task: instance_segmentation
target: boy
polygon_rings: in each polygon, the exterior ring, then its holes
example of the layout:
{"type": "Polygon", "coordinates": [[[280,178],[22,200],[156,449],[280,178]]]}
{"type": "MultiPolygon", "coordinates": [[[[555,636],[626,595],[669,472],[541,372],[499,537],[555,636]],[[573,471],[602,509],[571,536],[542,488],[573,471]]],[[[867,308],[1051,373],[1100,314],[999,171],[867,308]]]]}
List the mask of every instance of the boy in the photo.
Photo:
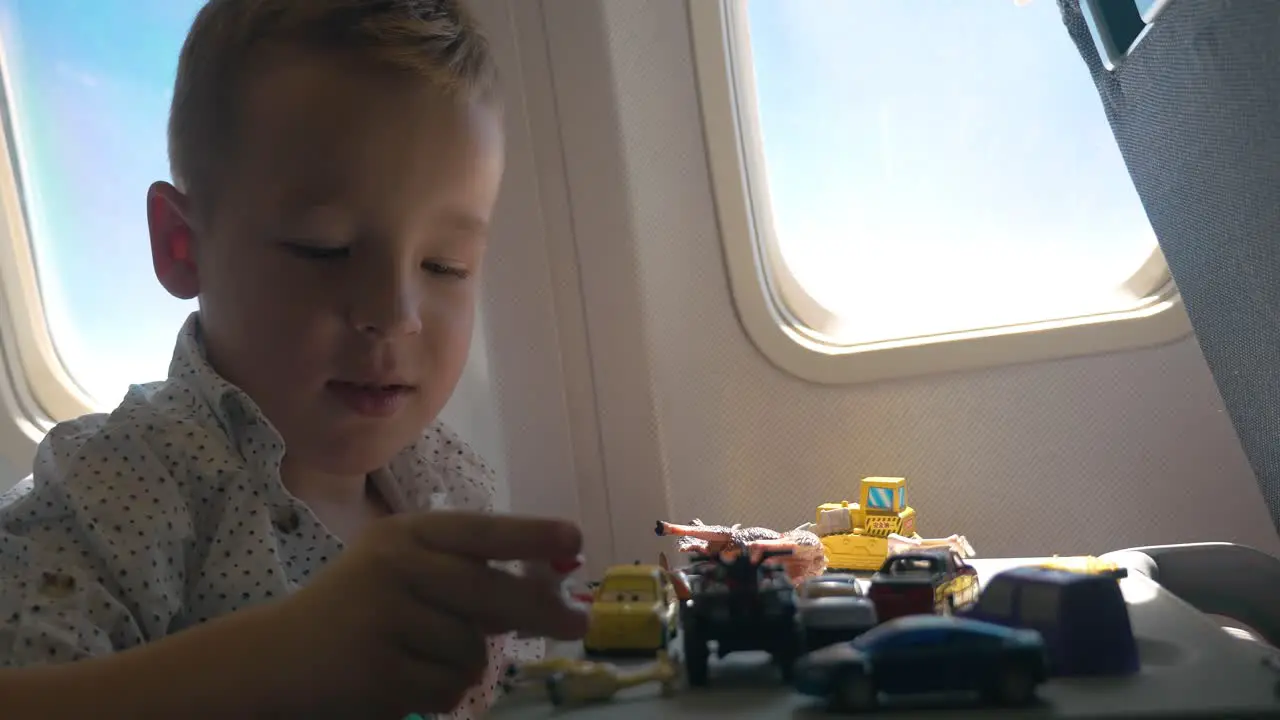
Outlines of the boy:
{"type": "Polygon", "coordinates": [[[450,0],[211,0],[195,20],[180,59],[169,130],[173,184],[153,184],[146,202],[156,276],[171,294],[200,301],[179,336],[168,381],[133,388],[116,411],[61,423],[38,450],[32,487],[0,511],[0,668],[0,696],[6,718],[398,717],[421,711],[471,718],[488,707],[514,632],[569,639],[582,636],[586,620],[545,583],[495,570],[490,561],[551,561],[578,554],[581,540],[576,527],[552,521],[492,516],[490,472],[469,448],[435,419],[459,380],[469,345],[488,225],[502,176],[502,129],[495,74],[486,43],[464,9],[450,0]]]}

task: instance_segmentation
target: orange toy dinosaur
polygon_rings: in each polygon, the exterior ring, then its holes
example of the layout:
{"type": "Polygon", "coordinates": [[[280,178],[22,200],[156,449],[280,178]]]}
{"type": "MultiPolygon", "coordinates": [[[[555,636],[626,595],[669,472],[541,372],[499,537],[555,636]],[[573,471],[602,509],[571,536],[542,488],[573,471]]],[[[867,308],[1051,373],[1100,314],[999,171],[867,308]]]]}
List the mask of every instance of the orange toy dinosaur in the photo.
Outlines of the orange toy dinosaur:
{"type": "Polygon", "coordinates": [[[807,529],[807,524],[793,530],[781,532],[762,527],[722,526],[707,525],[695,518],[690,524],[684,525],[658,521],[654,530],[658,536],[678,536],[677,549],[682,552],[718,556],[730,561],[739,552],[750,552],[756,560],[766,551],[790,550],[791,555],[779,557],[793,583],[805,578],[820,575],[826,570],[826,556],[819,537],[807,529]]]}

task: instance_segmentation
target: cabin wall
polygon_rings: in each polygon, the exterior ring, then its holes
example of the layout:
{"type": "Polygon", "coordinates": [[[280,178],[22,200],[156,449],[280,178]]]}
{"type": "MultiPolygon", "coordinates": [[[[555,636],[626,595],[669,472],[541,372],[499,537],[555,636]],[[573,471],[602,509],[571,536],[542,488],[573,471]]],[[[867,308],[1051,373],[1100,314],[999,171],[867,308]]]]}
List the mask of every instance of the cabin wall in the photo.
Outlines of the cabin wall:
{"type": "Polygon", "coordinates": [[[1194,338],[1136,351],[844,387],[816,386],[780,372],[752,345],[738,322],[729,289],[706,161],[685,3],[681,0],[512,3],[482,1],[522,105],[514,110],[504,227],[517,227],[494,244],[500,270],[490,277],[491,347],[497,368],[514,508],[583,518],[595,551],[618,561],[649,557],[670,544],[653,536],[654,519],[792,527],[813,518],[818,503],[856,497],[856,481],[864,475],[901,475],[925,534],[965,533],[982,555],[1096,552],[1142,544],[1226,539],[1280,552],[1280,543],[1194,338]]]}
{"type": "MultiPolygon", "coordinates": [[[[818,386],[773,367],[744,334],[730,294],[706,159],[685,0],[473,0],[502,64],[507,91],[508,165],[484,279],[483,307],[467,372],[444,414],[496,468],[502,477],[500,507],[581,521],[593,572],[610,563],[652,558],[672,543],[653,535],[655,519],[755,524],[784,529],[812,520],[819,503],[856,498],[858,478],[869,475],[905,476],[923,534],[965,533],[982,556],[1098,552],[1141,544],[1218,540],[1246,543],[1280,555],[1280,542],[1194,339],[1136,351],[848,386],[818,386]]],[[[33,442],[14,425],[0,427],[0,491],[29,471],[33,442]]]]}

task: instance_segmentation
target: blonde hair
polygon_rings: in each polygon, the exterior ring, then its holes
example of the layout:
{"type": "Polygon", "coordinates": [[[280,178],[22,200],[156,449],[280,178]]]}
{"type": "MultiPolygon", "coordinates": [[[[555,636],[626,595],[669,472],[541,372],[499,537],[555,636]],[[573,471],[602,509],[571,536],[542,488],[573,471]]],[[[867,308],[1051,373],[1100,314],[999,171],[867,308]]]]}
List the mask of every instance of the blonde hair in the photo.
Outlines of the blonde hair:
{"type": "Polygon", "coordinates": [[[451,96],[496,100],[497,73],[487,39],[462,0],[209,0],[197,15],[181,50],[168,126],[168,147],[173,183],[201,208],[212,201],[216,181],[235,129],[237,97],[251,69],[253,52],[266,45],[282,45],[324,51],[350,52],[394,71],[412,74],[451,96]]]}

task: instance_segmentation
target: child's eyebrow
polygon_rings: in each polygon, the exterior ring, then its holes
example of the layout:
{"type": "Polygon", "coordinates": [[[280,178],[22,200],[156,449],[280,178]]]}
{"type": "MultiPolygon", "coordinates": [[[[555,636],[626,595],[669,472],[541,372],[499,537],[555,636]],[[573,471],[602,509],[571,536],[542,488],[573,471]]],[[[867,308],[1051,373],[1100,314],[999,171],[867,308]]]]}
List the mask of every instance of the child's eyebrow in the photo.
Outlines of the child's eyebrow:
{"type": "Polygon", "coordinates": [[[490,225],[486,220],[466,211],[455,208],[444,208],[433,219],[444,228],[463,236],[482,238],[487,234],[490,225]]]}
{"type": "Polygon", "coordinates": [[[332,222],[337,223],[344,222],[347,218],[347,213],[338,205],[331,202],[310,199],[296,198],[291,200],[286,198],[279,208],[283,219],[288,222],[297,222],[301,221],[314,222],[332,222]]]}
{"type": "MultiPolygon", "coordinates": [[[[339,224],[353,221],[349,209],[333,201],[334,195],[313,190],[307,192],[290,194],[281,198],[278,207],[280,215],[285,222],[309,222],[313,223],[330,222],[339,224]]],[[[488,235],[490,222],[466,209],[448,205],[439,208],[432,213],[430,221],[435,229],[456,237],[482,240],[488,235]]]]}

